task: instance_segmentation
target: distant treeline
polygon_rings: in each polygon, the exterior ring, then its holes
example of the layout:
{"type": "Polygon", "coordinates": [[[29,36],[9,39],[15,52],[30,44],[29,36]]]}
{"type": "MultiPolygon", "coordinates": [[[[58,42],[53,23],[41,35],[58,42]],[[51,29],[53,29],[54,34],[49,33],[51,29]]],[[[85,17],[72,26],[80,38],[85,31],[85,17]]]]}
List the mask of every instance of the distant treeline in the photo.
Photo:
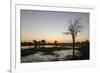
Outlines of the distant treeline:
{"type": "MultiPolygon", "coordinates": [[[[67,46],[72,46],[72,43],[60,43],[56,41],[52,42],[54,43],[47,42],[43,42],[43,40],[41,41],[36,41],[36,40],[33,42],[21,42],[21,46],[28,46],[41,45],[60,45],[64,46],[69,45],[67,46]]],[[[86,41],[80,42],[76,42],[75,45],[78,45],[86,43],[86,42],[89,43],[89,41],[87,39],[86,41]]]]}

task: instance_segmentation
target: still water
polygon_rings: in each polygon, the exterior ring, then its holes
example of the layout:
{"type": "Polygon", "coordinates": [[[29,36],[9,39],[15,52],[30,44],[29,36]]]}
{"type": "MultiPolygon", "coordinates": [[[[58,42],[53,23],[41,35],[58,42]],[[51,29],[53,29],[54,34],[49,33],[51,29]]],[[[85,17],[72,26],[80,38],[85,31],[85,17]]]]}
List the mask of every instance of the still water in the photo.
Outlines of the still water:
{"type": "MultiPolygon", "coordinates": [[[[54,54],[44,55],[44,52],[38,52],[34,54],[26,56],[23,57],[22,55],[21,59],[21,63],[25,63],[38,62],[44,62],[57,61],[66,61],[72,58],[72,52],[74,52],[70,49],[66,50],[60,50],[51,52],[54,54]]],[[[75,55],[77,56],[81,56],[80,52],[77,50],[75,50],[75,55]]]]}
{"type": "MultiPolygon", "coordinates": [[[[34,46],[21,46],[21,49],[25,49],[34,48],[34,46]]],[[[52,45],[44,45],[45,48],[51,48],[55,46],[52,45]]],[[[57,47],[70,48],[72,48],[72,46],[58,46],[60,45],[56,46],[57,47]]],[[[40,46],[36,48],[42,47],[44,46],[40,46]]],[[[75,46],[75,48],[78,48],[78,46],[75,46]]]]}

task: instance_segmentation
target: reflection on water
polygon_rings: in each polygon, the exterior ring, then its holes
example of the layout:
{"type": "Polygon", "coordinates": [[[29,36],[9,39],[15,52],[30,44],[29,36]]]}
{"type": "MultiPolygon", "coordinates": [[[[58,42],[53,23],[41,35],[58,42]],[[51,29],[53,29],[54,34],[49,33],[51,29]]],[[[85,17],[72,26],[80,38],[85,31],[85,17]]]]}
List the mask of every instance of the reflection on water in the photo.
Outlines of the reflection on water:
{"type": "Polygon", "coordinates": [[[21,46],[21,50],[22,49],[34,48],[34,46],[21,46]]]}
{"type": "MultiPolygon", "coordinates": [[[[44,52],[38,52],[34,54],[23,57],[21,57],[21,61],[22,63],[25,62],[42,62],[55,61],[64,61],[72,58],[72,50],[59,50],[61,51],[56,51],[52,52],[55,54],[51,55],[44,55],[44,52]]],[[[77,50],[75,50],[75,54],[76,56],[80,56],[81,55],[79,51],[77,50]]]]}
{"type": "MultiPolygon", "coordinates": [[[[34,46],[21,46],[21,49],[25,49],[34,48],[34,46]]],[[[72,48],[72,46],[67,46],[69,45],[65,46],[61,46],[57,45],[56,47],[60,47],[67,48],[72,48]]],[[[51,48],[55,46],[52,45],[44,45],[45,48],[51,48]]],[[[40,45],[39,48],[42,47],[44,47],[40,45]]],[[[77,48],[78,48],[78,46],[74,47],[77,48]]],[[[37,48],[38,48],[38,47],[37,46],[37,48]]]]}

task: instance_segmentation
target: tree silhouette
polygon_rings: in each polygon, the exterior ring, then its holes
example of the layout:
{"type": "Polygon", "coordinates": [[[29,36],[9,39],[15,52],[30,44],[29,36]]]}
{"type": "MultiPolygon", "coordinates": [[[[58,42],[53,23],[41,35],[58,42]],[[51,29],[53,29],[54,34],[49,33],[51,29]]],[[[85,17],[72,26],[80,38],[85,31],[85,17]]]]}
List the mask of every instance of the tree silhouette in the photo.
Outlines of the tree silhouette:
{"type": "Polygon", "coordinates": [[[37,48],[38,42],[35,40],[33,40],[34,44],[34,47],[37,48]]]}
{"type": "Polygon", "coordinates": [[[55,39],[54,44],[54,46],[57,47],[58,40],[57,42],[55,39]]]}
{"type": "Polygon", "coordinates": [[[41,40],[41,43],[43,47],[44,47],[44,46],[46,42],[45,40],[41,40]]]}
{"type": "Polygon", "coordinates": [[[68,29],[67,28],[68,32],[64,32],[66,35],[71,34],[73,43],[72,47],[73,49],[73,59],[75,56],[75,39],[78,33],[81,31],[82,25],[80,25],[80,21],[81,19],[80,18],[75,20],[74,21],[73,23],[70,19],[69,21],[69,25],[68,26],[67,25],[68,29]]]}

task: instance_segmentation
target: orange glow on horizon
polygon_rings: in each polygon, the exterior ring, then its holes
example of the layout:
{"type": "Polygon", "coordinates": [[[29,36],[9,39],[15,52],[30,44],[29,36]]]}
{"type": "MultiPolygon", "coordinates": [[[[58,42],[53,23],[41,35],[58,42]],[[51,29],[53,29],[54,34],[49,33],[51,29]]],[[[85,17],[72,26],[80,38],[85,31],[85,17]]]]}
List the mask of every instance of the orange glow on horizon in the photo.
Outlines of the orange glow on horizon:
{"type": "MultiPolygon", "coordinates": [[[[71,35],[61,35],[61,33],[59,37],[59,35],[43,35],[45,34],[40,35],[42,34],[38,35],[40,34],[34,35],[28,35],[30,34],[27,35],[25,34],[21,36],[21,41],[24,42],[32,42],[32,40],[38,40],[36,41],[46,40],[46,42],[51,42],[52,44],[55,40],[59,42],[60,43],[71,43],[72,42],[72,38],[71,35]]],[[[78,36],[76,38],[76,42],[79,42],[77,41],[81,42],[87,40],[89,40],[88,36],[86,34],[82,33],[78,34],[78,36]]]]}

